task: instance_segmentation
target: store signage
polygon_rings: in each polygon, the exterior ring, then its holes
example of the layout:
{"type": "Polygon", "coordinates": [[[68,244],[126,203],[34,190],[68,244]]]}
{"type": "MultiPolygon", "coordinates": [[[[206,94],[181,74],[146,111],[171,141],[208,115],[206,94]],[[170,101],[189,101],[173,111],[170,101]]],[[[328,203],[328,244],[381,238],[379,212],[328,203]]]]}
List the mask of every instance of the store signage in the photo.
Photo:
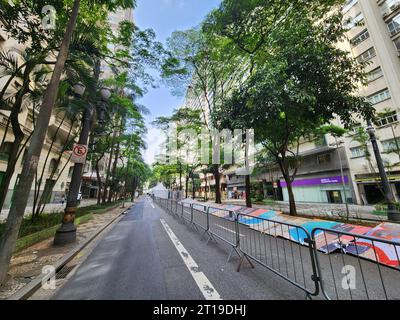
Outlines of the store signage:
{"type": "MultiPolygon", "coordinates": [[[[337,176],[335,177],[331,177],[315,178],[309,179],[295,180],[292,185],[292,186],[296,187],[297,186],[309,186],[324,185],[337,184],[341,184],[342,182],[342,178],[341,176],[337,176]]],[[[286,182],[281,182],[281,186],[284,188],[288,186],[287,185],[286,182]]],[[[347,184],[349,181],[347,176],[344,176],[344,182],[347,184]]]]}

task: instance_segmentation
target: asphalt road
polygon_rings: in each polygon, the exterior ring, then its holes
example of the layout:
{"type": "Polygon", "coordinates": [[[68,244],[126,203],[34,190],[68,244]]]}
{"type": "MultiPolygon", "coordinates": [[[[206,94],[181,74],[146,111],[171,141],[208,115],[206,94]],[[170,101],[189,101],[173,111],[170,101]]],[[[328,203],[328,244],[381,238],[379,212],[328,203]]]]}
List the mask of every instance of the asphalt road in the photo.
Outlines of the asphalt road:
{"type": "Polygon", "coordinates": [[[236,270],[239,260],[235,254],[227,264],[229,247],[220,241],[207,243],[201,239],[201,233],[190,228],[182,222],[166,213],[145,196],[107,233],[67,282],[55,294],[51,299],[106,299],[161,300],[222,299],[241,300],[274,299],[278,300],[305,299],[304,292],[257,264],[255,269],[251,269],[248,264],[244,263],[239,274],[236,270]]]}

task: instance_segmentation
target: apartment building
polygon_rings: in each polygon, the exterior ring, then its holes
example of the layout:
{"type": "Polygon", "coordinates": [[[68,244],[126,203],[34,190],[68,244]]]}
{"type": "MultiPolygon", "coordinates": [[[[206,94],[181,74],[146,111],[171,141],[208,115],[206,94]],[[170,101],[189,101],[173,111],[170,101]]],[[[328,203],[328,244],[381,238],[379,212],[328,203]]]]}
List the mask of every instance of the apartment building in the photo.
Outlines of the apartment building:
{"type": "MultiPolygon", "coordinates": [[[[77,128],[71,128],[71,123],[66,119],[62,121],[63,113],[54,113],[50,121],[46,138],[39,162],[38,169],[39,177],[44,167],[42,182],[40,191],[54,184],[53,192],[47,202],[61,202],[68,189],[72,172],[73,164],[69,162],[70,152],[63,152],[60,163],[57,161],[70,132],[72,135],[77,128]],[[57,162],[58,166],[55,170],[55,174],[51,178],[51,174],[57,162]]],[[[9,119],[10,111],[0,110],[0,138],[2,142],[0,148],[0,182],[3,178],[6,170],[9,153],[12,145],[14,141],[14,137],[9,119]]],[[[27,103],[23,105],[22,111],[19,115],[19,122],[23,131],[25,136],[23,144],[33,131],[33,119],[37,117],[39,112],[33,105],[27,103]]],[[[18,160],[14,174],[11,180],[4,208],[9,208],[13,200],[13,192],[22,169],[23,160],[25,155],[23,152],[18,160]]],[[[6,34],[0,24],[0,50],[6,51],[17,49],[23,53],[24,47],[6,34]]],[[[33,184],[29,199],[28,206],[33,203],[35,188],[35,184],[33,184]]],[[[0,89],[5,85],[7,78],[3,77],[0,81],[0,89]]],[[[10,90],[16,89],[19,84],[17,79],[10,90]]],[[[30,145],[28,140],[27,145],[30,145]]]]}
{"type": "MultiPolygon", "coordinates": [[[[400,0],[348,0],[341,9],[344,15],[344,23],[348,27],[347,41],[337,44],[360,62],[368,62],[367,70],[368,84],[359,88],[359,94],[368,98],[376,109],[378,117],[374,124],[379,145],[394,195],[399,201],[400,189],[400,130],[399,126],[400,86],[400,0]]],[[[304,139],[300,146],[301,165],[293,185],[296,200],[300,202],[343,203],[346,198],[346,202],[366,205],[378,203],[384,200],[377,167],[371,144],[353,131],[338,141],[331,136],[319,137],[310,140],[304,139]]],[[[279,200],[288,200],[287,188],[282,176],[277,168],[271,168],[251,179],[263,183],[265,195],[273,196],[279,200]]],[[[228,196],[231,192],[244,190],[244,178],[228,170],[225,183],[228,196]]],[[[197,108],[203,108],[204,114],[208,114],[203,100],[190,93],[189,87],[187,105],[197,108]]],[[[366,130],[367,124],[360,120],[360,127],[366,130]]],[[[205,181],[206,177],[202,177],[202,189],[206,185],[205,181]]]]}
{"type": "MultiPolygon", "coordinates": [[[[347,34],[348,41],[338,44],[360,62],[369,62],[366,68],[368,84],[359,88],[359,94],[368,98],[376,110],[378,117],[374,124],[379,145],[394,195],[399,201],[400,187],[400,136],[399,119],[400,97],[400,0],[348,0],[343,7],[344,22],[349,30],[347,34]]],[[[340,203],[346,198],[348,202],[367,205],[379,203],[384,200],[378,170],[371,145],[358,135],[356,129],[343,139],[343,144],[338,147],[332,137],[326,136],[323,141],[304,141],[300,148],[300,153],[303,157],[301,166],[297,178],[294,183],[294,192],[297,201],[316,202],[329,202],[340,203]],[[341,178],[339,152],[345,177],[341,178]],[[342,184],[343,178],[346,185],[345,190],[342,184]]],[[[284,200],[288,199],[284,181],[280,179],[284,200]]],[[[366,130],[367,125],[364,121],[360,121],[360,127],[366,130]]]]}
{"type": "MultiPolygon", "coordinates": [[[[81,190],[83,198],[97,198],[99,190],[99,186],[96,172],[95,167],[95,163],[91,159],[89,154],[87,161],[84,167],[84,173],[83,173],[81,190]]],[[[113,13],[110,13],[108,19],[112,30],[115,34],[118,31],[120,22],[127,21],[134,22],[133,9],[126,9],[124,10],[120,9],[113,13]]],[[[100,177],[103,184],[105,182],[109,164],[114,159],[110,159],[111,154],[107,153],[103,156],[103,158],[98,162],[100,177]]],[[[116,74],[107,63],[103,62],[101,66],[101,72],[100,79],[106,79],[111,78],[116,74]]],[[[113,51],[118,48],[109,43],[109,49],[113,51]]],[[[121,159],[118,164],[122,166],[121,159]]]]}
{"type": "MultiPolygon", "coordinates": [[[[45,201],[53,203],[57,203],[62,201],[68,192],[73,170],[73,163],[69,161],[70,155],[69,151],[64,152],[58,165],[55,172],[51,180],[51,174],[68,137],[74,134],[77,129],[77,126],[71,129],[71,124],[67,119],[62,120],[64,114],[55,112],[51,118],[44,146],[40,158],[38,168],[39,176],[44,168],[43,181],[39,190],[42,192],[46,187],[54,186],[51,196],[45,201]]],[[[11,126],[9,122],[9,111],[0,111],[0,138],[3,142],[0,147],[0,182],[6,170],[9,151],[14,139],[11,126]]],[[[97,177],[89,156],[85,165],[81,190],[84,198],[96,198],[98,191],[97,177]]],[[[25,134],[25,140],[29,137],[33,129],[33,119],[39,114],[32,104],[25,104],[22,111],[19,115],[19,122],[25,134]]],[[[19,175],[22,169],[24,154],[22,154],[17,162],[15,172],[12,178],[9,189],[4,208],[9,208],[13,200],[14,189],[18,181],[19,175]]],[[[23,53],[24,47],[8,35],[2,30],[0,21],[0,50],[6,50],[17,49],[23,53]]],[[[123,10],[109,15],[109,19],[113,30],[117,30],[119,22],[127,19],[133,22],[133,15],[132,10],[123,10]]],[[[104,183],[105,180],[110,155],[107,153],[99,163],[101,179],[104,183]]],[[[112,76],[111,69],[106,65],[102,65],[102,78],[107,78],[112,76]]],[[[33,184],[30,197],[28,201],[28,206],[32,205],[35,192],[35,184],[33,184]]],[[[0,87],[2,89],[7,79],[3,77],[0,81],[0,87]]],[[[29,146],[29,140],[26,145],[29,146]]]]}

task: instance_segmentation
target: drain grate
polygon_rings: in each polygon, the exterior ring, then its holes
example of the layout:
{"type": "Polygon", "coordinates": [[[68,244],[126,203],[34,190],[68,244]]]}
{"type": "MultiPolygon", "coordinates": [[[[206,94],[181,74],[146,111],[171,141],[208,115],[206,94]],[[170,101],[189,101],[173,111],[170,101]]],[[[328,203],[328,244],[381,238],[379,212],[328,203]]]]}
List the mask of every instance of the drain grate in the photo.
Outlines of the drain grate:
{"type": "Polygon", "coordinates": [[[56,278],[57,280],[61,279],[65,279],[68,274],[78,265],[76,264],[74,265],[67,265],[62,268],[58,273],[57,271],[56,278]]]}

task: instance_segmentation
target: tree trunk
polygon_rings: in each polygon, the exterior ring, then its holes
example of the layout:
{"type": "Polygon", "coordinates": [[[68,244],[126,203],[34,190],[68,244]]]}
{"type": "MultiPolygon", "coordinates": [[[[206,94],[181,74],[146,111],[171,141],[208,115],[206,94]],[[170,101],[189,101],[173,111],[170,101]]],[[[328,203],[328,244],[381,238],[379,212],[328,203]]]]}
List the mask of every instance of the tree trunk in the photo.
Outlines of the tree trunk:
{"type": "Polygon", "coordinates": [[[108,203],[111,203],[112,197],[112,196],[114,192],[112,189],[112,187],[116,188],[115,182],[116,182],[115,176],[116,178],[116,173],[118,161],[120,150],[120,143],[118,142],[117,144],[114,161],[112,170],[111,174],[112,178],[112,183],[108,197],[108,203]]]}
{"type": "Polygon", "coordinates": [[[193,176],[192,179],[192,199],[195,199],[195,180],[193,176]]]}
{"type": "Polygon", "coordinates": [[[214,166],[214,171],[213,173],[215,181],[215,191],[216,197],[215,202],[216,204],[220,204],[222,203],[221,198],[220,181],[219,166],[220,165],[216,164],[214,166]]]}
{"type": "Polygon", "coordinates": [[[78,16],[80,0],[75,0],[72,12],[68,22],[68,26],[63,39],[51,79],[46,89],[33,136],[30,144],[17,187],[15,191],[15,201],[10,210],[6,223],[5,228],[0,244],[0,285],[5,282],[10,261],[17,240],[20,227],[28,201],[29,195],[46,135],[49,122],[57,96],[60,80],[69,51],[69,47],[78,16]]]}
{"type": "Polygon", "coordinates": [[[290,179],[285,179],[287,186],[288,193],[289,199],[290,215],[293,216],[297,216],[297,212],[293,190],[292,183],[291,179],[289,178],[290,179]]]}
{"type": "MultiPolygon", "coordinates": [[[[39,197],[41,196],[40,193],[40,189],[42,184],[45,171],[47,167],[47,164],[57,136],[60,129],[66,118],[65,114],[62,120],[58,126],[52,138],[52,140],[47,154],[45,160],[40,177],[36,186],[35,187],[34,199],[33,208],[33,213],[32,218],[36,216],[39,213],[40,209],[40,204],[38,204],[39,197]]],[[[50,176],[50,180],[53,177],[60,163],[61,158],[60,155],[56,164],[55,169],[54,167],[50,176]]],[[[43,195],[44,190],[41,194],[43,195]]],[[[37,177],[37,172],[36,175],[37,177]]]]}
{"type": "Polygon", "coordinates": [[[8,193],[11,180],[14,173],[16,164],[18,160],[18,153],[24,137],[23,133],[22,136],[20,135],[15,136],[15,137],[8,160],[7,164],[7,168],[2,180],[0,187],[0,212],[3,207],[8,193]]]}
{"type": "MultiPolygon", "coordinates": [[[[112,162],[112,157],[114,150],[114,146],[116,134],[116,131],[114,131],[113,134],[109,159],[107,167],[106,178],[104,185],[104,189],[102,197],[102,203],[105,204],[107,196],[107,190],[109,182],[109,179],[112,162]]],[[[111,190],[110,191],[111,193],[111,190]]]]}
{"type": "Polygon", "coordinates": [[[182,185],[182,164],[183,163],[179,162],[179,191],[182,191],[183,186],[182,185]]]}
{"type": "Polygon", "coordinates": [[[4,177],[0,186],[0,212],[4,205],[9,188],[10,183],[15,170],[15,167],[18,160],[18,157],[21,145],[24,138],[24,134],[19,123],[19,114],[21,110],[22,105],[24,96],[28,92],[29,88],[30,80],[30,75],[33,67],[29,64],[27,64],[24,71],[23,81],[23,85],[18,92],[17,96],[9,117],[9,121],[11,122],[14,138],[14,140],[8,160],[7,167],[4,177]]]}
{"type": "Polygon", "coordinates": [[[98,185],[97,203],[99,205],[101,201],[101,197],[102,183],[100,173],[99,167],[99,163],[103,157],[105,155],[102,155],[96,162],[95,166],[96,174],[98,185]]]}
{"type": "Polygon", "coordinates": [[[185,179],[185,198],[188,198],[189,192],[189,176],[186,176],[185,179]]]}
{"type": "Polygon", "coordinates": [[[246,203],[246,207],[251,208],[252,208],[251,195],[251,190],[250,175],[246,175],[245,178],[245,189],[246,203]]]}
{"type": "Polygon", "coordinates": [[[207,176],[207,172],[205,172],[205,201],[208,201],[208,187],[207,176]]]}

